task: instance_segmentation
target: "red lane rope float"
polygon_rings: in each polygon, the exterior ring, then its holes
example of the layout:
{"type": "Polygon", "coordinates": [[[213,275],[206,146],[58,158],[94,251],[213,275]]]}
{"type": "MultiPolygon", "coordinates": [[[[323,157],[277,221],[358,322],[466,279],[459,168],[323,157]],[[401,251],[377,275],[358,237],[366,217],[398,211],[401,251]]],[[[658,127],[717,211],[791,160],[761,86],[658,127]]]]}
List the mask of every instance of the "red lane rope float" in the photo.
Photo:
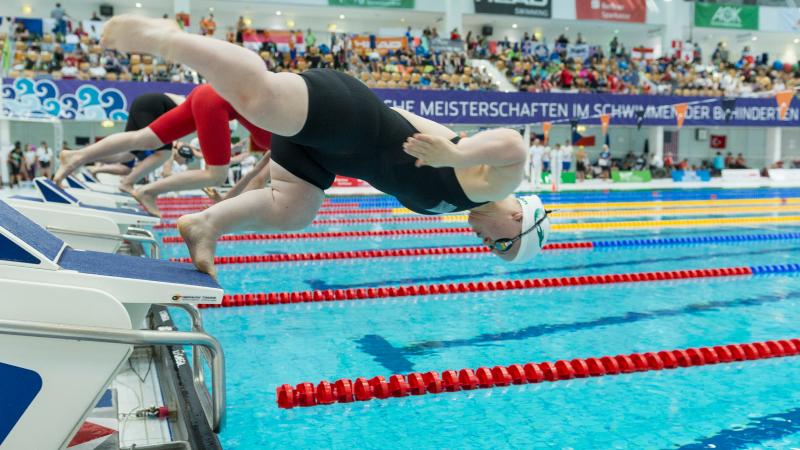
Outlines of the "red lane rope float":
{"type": "MultiPolygon", "coordinates": [[[[217,241],[242,241],[265,240],[282,240],[328,238],[367,237],[401,236],[416,235],[445,234],[470,234],[475,232],[470,227],[447,227],[445,228],[390,230],[348,231],[324,232],[316,232],[261,234],[255,233],[239,235],[223,235],[217,241]]],[[[184,242],[181,236],[168,236],[161,239],[164,244],[180,243],[184,242]]]]}
{"type": "Polygon", "coordinates": [[[446,294],[460,294],[481,292],[548,288],[672,280],[742,276],[757,273],[784,273],[800,271],[800,264],[793,265],[718,268],[635,273],[588,275],[565,277],[468,282],[459,283],[359,288],[285,292],[255,293],[224,295],[221,304],[199,304],[199,308],[217,308],[296,303],[342,301],[384,298],[391,298],[446,294]]]}
{"type": "Polygon", "coordinates": [[[309,382],[299,383],[294,387],[286,383],[277,388],[276,394],[278,406],[284,408],[303,407],[398,397],[412,396],[535,383],[546,381],[553,382],[581,378],[607,376],[640,372],[656,371],[782,357],[790,357],[800,354],[800,339],[791,339],[658,351],[611,356],[580,358],[551,362],[512,364],[507,366],[481,367],[477,369],[446,370],[441,372],[411,373],[404,375],[391,375],[388,382],[382,375],[370,378],[340,379],[333,383],[324,380],[316,385],[309,382]]]}
{"type": "MultiPolygon", "coordinates": [[[[235,256],[223,256],[214,258],[214,264],[220,264],[269,263],[274,262],[306,261],[345,259],[357,259],[395,257],[422,256],[447,255],[479,254],[488,253],[489,249],[485,246],[463,246],[459,247],[443,247],[373,250],[345,251],[337,251],[313,253],[278,254],[235,256]]],[[[593,242],[565,242],[546,244],[541,250],[587,249],[593,248],[593,242]]],[[[172,258],[171,261],[189,263],[191,262],[191,258],[172,258]]]]}

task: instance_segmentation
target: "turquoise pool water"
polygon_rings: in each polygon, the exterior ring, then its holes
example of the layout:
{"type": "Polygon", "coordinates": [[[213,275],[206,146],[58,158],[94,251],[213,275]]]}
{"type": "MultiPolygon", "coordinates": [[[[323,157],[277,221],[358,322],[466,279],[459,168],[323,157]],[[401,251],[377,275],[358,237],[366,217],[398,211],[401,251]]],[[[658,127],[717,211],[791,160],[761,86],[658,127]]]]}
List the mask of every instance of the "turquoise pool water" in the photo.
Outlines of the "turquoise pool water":
{"type": "MultiPolygon", "coordinates": [[[[499,365],[800,337],[800,276],[772,275],[698,280],[336,302],[202,310],[207,330],[220,339],[226,351],[228,380],[228,420],[220,439],[225,449],[298,448],[553,448],[557,449],[646,448],[789,448],[800,446],[800,392],[796,388],[800,357],[775,359],[529,385],[286,410],[277,408],[275,390],[279,385],[403,373],[499,365]]],[[[271,292],[614,273],[793,263],[800,263],[800,240],[543,252],[531,266],[506,266],[488,255],[345,260],[220,266],[220,280],[228,293],[271,292]]],[[[473,235],[398,238],[244,242],[220,245],[220,255],[239,255],[476,244],[473,235]]],[[[798,224],[769,226],[558,233],[553,241],[609,240],[634,237],[720,235],[800,231],[798,224]]],[[[624,198],[616,194],[581,194],[580,201],[640,200],[631,194],[624,198]]],[[[800,191],[737,191],[739,196],[798,196],[800,191]]],[[[187,256],[182,245],[166,245],[164,257],[187,256]]],[[[697,192],[659,193],[685,199],[697,192]]],[[[431,224],[400,224],[400,228],[423,228],[431,224]]],[[[368,199],[363,204],[370,207],[379,200],[368,199]]],[[[653,193],[637,193],[646,200],[653,193]]]]}

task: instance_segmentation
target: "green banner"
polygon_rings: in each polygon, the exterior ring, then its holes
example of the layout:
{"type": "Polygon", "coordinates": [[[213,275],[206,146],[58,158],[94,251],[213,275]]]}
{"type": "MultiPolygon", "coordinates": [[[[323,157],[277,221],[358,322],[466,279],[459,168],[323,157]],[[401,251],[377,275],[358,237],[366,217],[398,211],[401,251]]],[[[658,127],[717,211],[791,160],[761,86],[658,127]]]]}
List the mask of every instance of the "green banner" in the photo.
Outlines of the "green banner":
{"type": "Polygon", "coordinates": [[[614,169],[611,174],[613,182],[618,183],[646,182],[652,181],[652,175],[649,170],[633,171],[621,171],[614,169]]]}
{"type": "MultiPolygon", "coordinates": [[[[562,171],[561,174],[561,182],[564,184],[576,184],[576,172],[562,171]]],[[[542,183],[546,185],[551,184],[551,177],[550,172],[542,172],[542,183]]]]}
{"type": "Polygon", "coordinates": [[[328,6],[364,7],[393,8],[400,8],[413,9],[415,6],[415,0],[328,0],[328,6]]]}
{"type": "Polygon", "coordinates": [[[706,3],[695,2],[695,26],[701,27],[758,30],[759,26],[759,7],[752,5],[709,4],[706,3]]]}

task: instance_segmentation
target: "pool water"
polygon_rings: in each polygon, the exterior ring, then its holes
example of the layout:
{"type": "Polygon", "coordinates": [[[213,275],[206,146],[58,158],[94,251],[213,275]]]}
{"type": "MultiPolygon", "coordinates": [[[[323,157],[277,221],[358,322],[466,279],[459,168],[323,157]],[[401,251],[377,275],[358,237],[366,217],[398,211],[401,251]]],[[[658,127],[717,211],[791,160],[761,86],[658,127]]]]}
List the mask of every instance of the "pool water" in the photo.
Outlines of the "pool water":
{"type": "MultiPolygon", "coordinates": [[[[557,449],[644,448],[789,448],[800,446],[800,392],[796,387],[800,357],[793,357],[401,398],[280,410],[274,393],[279,385],[395,374],[493,366],[800,337],[800,276],[788,274],[396,298],[387,299],[203,309],[206,329],[220,340],[226,352],[228,381],[228,419],[220,438],[225,449],[298,448],[553,448],[557,449]]],[[[220,281],[227,293],[274,292],[496,280],[795,263],[800,263],[800,240],[789,240],[576,250],[543,252],[533,263],[523,266],[505,265],[489,254],[220,265],[220,281]]],[[[220,245],[219,255],[243,255],[477,244],[476,237],[464,234],[389,238],[226,242],[220,245]]],[[[766,234],[800,230],[797,223],[746,227],[668,228],[553,233],[553,241],[615,240],[627,238],[766,234]]],[[[800,190],[678,191],[559,195],[559,201],[601,202],[704,198],[800,197],[800,190]]],[[[361,229],[430,228],[432,223],[373,225],[361,229]]],[[[188,256],[183,245],[164,245],[164,257],[188,256]]],[[[391,203],[391,198],[361,198],[364,209],[391,203]]],[[[314,227],[313,231],[356,228],[314,227]]]]}

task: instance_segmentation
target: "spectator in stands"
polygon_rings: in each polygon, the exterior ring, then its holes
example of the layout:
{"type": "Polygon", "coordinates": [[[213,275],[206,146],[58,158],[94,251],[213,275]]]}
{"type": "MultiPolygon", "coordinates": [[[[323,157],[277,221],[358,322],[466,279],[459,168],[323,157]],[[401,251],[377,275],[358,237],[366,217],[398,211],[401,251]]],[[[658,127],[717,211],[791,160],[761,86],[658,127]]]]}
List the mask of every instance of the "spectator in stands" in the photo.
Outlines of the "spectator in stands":
{"type": "Polygon", "coordinates": [[[247,28],[247,24],[243,16],[240,16],[237,22],[236,27],[236,35],[235,42],[240,44],[243,43],[243,35],[247,28]]]}
{"type": "Polygon", "coordinates": [[[23,169],[24,179],[29,180],[33,180],[37,175],[38,157],[35,145],[30,144],[26,146],[24,154],[24,167],[23,169]]]}
{"type": "Polygon", "coordinates": [[[713,175],[717,176],[721,175],[721,171],[725,168],[725,160],[720,152],[718,151],[715,156],[713,160],[713,175]]]}
{"type": "Polygon", "coordinates": [[[611,161],[611,156],[608,145],[603,145],[603,146],[598,159],[597,164],[600,170],[602,179],[606,180],[610,177],[611,161]]]}
{"type": "Polygon", "coordinates": [[[577,152],[575,153],[576,165],[576,178],[577,182],[581,182],[585,180],[586,176],[586,169],[589,165],[587,153],[584,148],[584,146],[579,146],[577,152]]]}
{"type": "Polygon", "coordinates": [[[746,162],[746,161],[742,153],[738,153],[738,154],[733,164],[733,168],[738,169],[746,169],[748,168],[746,162]]]}
{"type": "Polygon", "coordinates": [[[46,141],[42,141],[40,146],[36,149],[40,172],[41,170],[40,175],[46,177],[51,178],[51,163],[53,155],[53,151],[48,145],[46,141]]]}
{"type": "Polygon", "coordinates": [[[9,184],[12,187],[19,184],[20,182],[24,181],[23,165],[24,157],[20,141],[16,141],[13,148],[9,153],[7,159],[7,163],[10,177],[9,184]]]}
{"type": "Polygon", "coordinates": [[[609,45],[610,53],[611,56],[617,55],[617,51],[619,47],[619,44],[618,37],[615,35],[612,39],[609,45]]]}
{"type": "Polygon", "coordinates": [[[666,171],[668,175],[674,167],[674,161],[673,156],[671,152],[667,152],[664,156],[663,161],[663,167],[666,171]]]}
{"type": "Polygon", "coordinates": [[[213,36],[213,33],[216,27],[216,25],[213,20],[213,13],[209,17],[201,16],[199,24],[200,30],[200,34],[204,36],[213,36]]]}
{"type": "Polygon", "coordinates": [[[679,170],[685,171],[689,169],[689,166],[688,159],[684,158],[678,163],[677,168],[679,170]]]}
{"type": "Polygon", "coordinates": [[[635,156],[633,151],[631,149],[626,155],[623,161],[622,166],[622,170],[632,170],[634,167],[636,163],[636,156],[635,156]]]}
{"type": "Polygon", "coordinates": [[[734,167],[735,160],[731,152],[727,152],[726,156],[724,160],[724,164],[725,168],[734,168],[734,167]]]}
{"type": "Polygon", "coordinates": [[[55,27],[52,31],[61,38],[67,34],[67,22],[65,18],[68,16],[65,10],[60,3],[56,3],[50,14],[51,19],[55,20],[55,27]]]}

